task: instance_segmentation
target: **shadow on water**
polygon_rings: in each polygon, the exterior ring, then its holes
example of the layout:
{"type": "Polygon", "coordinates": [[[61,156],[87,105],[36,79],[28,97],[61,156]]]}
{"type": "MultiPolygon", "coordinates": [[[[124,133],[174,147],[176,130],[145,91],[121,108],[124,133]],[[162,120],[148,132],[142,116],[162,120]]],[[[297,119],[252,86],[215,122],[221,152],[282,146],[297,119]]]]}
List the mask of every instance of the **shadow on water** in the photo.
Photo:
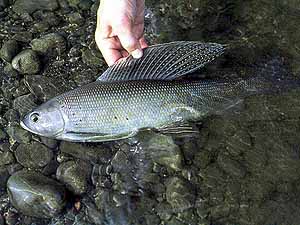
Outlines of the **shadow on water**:
{"type": "MultiPolygon", "coordinates": [[[[212,115],[204,119],[198,127],[200,133],[192,137],[172,137],[149,131],[141,132],[132,139],[103,144],[75,144],[36,137],[20,128],[18,124],[21,116],[38,103],[43,102],[58,94],[93,81],[106,67],[96,47],[93,37],[97,2],[91,0],[71,1],[56,1],[42,0],[33,5],[23,0],[11,1],[0,1],[0,42],[2,46],[0,68],[1,81],[0,118],[0,225],[7,224],[157,224],[300,224],[300,218],[300,89],[293,89],[275,94],[263,94],[247,97],[238,108],[221,115],[212,115]],[[37,53],[29,52],[30,65],[14,63],[15,55],[28,47],[37,53]],[[13,194],[35,199],[35,207],[30,210],[24,210],[28,205],[22,201],[12,204],[11,199],[13,194]],[[28,169],[36,171],[34,183],[28,175],[16,178],[7,185],[8,178],[18,170],[25,174],[28,169]],[[58,185],[64,184],[68,194],[45,185],[46,176],[58,185]],[[42,212],[46,218],[39,218],[42,212]]],[[[222,57],[198,72],[196,76],[203,78],[229,78],[258,76],[270,69],[284,77],[300,77],[300,15],[299,2],[295,0],[281,1],[272,0],[250,1],[163,0],[159,1],[147,0],[145,37],[153,44],[177,40],[195,40],[227,44],[231,47],[222,57]]]]}

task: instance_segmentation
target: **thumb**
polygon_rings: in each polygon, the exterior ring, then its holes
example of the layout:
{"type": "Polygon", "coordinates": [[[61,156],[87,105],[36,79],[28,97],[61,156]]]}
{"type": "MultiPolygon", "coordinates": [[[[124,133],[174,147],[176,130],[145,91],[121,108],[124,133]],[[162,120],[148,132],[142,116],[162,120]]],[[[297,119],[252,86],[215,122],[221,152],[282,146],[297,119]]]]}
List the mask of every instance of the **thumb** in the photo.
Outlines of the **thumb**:
{"type": "Polygon", "coordinates": [[[135,58],[141,58],[143,54],[139,41],[133,34],[131,31],[131,29],[127,29],[122,31],[118,36],[119,39],[123,48],[135,58]]]}

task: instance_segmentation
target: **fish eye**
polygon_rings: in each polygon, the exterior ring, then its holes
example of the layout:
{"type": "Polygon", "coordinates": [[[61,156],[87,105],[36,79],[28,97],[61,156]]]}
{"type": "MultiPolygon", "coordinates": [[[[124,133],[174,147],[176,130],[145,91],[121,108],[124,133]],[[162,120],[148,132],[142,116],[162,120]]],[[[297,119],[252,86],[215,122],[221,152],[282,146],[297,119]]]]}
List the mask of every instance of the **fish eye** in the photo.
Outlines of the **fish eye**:
{"type": "Polygon", "coordinates": [[[38,122],[40,115],[37,113],[33,113],[32,115],[31,113],[30,120],[35,123],[38,122]]]}

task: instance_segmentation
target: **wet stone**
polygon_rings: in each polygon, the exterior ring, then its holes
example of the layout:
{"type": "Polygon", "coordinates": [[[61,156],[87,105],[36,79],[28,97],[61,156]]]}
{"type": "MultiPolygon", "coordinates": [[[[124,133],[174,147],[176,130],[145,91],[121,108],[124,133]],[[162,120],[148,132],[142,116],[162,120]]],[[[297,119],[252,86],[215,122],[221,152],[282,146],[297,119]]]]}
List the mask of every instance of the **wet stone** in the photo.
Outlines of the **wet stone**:
{"type": "Polygon", "coordinates": [[[50,11],[54,10],[58,8],[58,4],[56,0],[33,0],[29,1],[25,0],[17,0],[14,2],[13,9],[14,11],[19,14],[29,13],[30,14],[38,10],[50,10],[50,11]]]}
{"type": "Polygon", "coordinates": [[[0,225],[4,225],[4,219],[2,215],[0,213],[0,225]]]}
{"type": "Polygon", "coordinates": [[[4,60],[4,61],[11,62],[14,56],[15,57],[19,51],[19,46],[17,42],[18,41],[12,40],[8,40],[10,41],[5,42],[0,50],[0,58],[4,60]]]}
{"type": "Polygon", "coordinates": [[[65,205],[65,189],[62,184],[39,173],[32,171],[23,170],[17,172],[10,177],[7,183],[7,188],[10,200],[13,206],[19,210],[25,215],[41,218],[50,218],[56,216],[61,212],[65,205]]]}
{"type": "Polygon", "coordinates": [[[45,137],[40,136],[42,137],[40,137],[41,142],[49,148],[52,149],[56,149],[58,145],[58,141],[57,140],[45,137]]]}
{"type": "Polygon", "coordinates": [[[32,141],[32,137],[31,133],[25,130],[21,127],[18,125],[14,125],[12,126],[8,126],[6,129],[7,134],[8,134],[10,139],[10,143],[12,144],[16,142],[26,144],[30,143],[31,139],[32,141]]]}
{"type": "Polygon", "coordinates": [[[28,43],[32,40],[32,35],[33,37],[32,33],[25,31],[24,32],[20,32],[15,34],[12,38],[17,41],[19,42],[28,43]]]}
{"type": "Polygon", "coordinates": [[[44,54],[49,53],[49,51],[56,51],[59,55],[65,51],[66,49],[66,42],[64,38],[60,35],[57,33],[51,33],[36,39],[33,39],[30,44],[33,50],[44,54]]]}
{"type": "Polygon", "coordinates": [[[84,22],[85,21],[83,17],[82,17],[80,13],[76,12],[69,14],[68,17],[68,21],[72,24],[82,25],[84,22]]]}
{"type": "Polygon", "coordinates": [[[7,137],[7,136],[6,132],[1,129],[0,130],[0,141],[2,141],[6,139],[7,137]]]}
{"type": "Polygon", "coordinates": [[[191,184],[184,180],[180,178],[177,177],[173,177],[166,181],[166,196],[167,202],[171,205],[174,210],[181,212],[191,208],[194,206],[195,198],[195,196],[193,188],[191,184]]]}
{"type": "Polygon", "coordinates": [[[29,144],[20,144],[17,148],[15,152],[15,155],[18,162],[23,166],[29,168],[39,168],[44,167],[50,162],[53,157],[53,152],[49,149],[43,145],[37,142],[33,142],[29,144]]]}
{"type": "Polygon", "coordinates": [[[14,163],[15,161],[14,157],[12,152],[8,151],[0,151],[0,166],[2,166],[14,163]]]}
{"type": "Polygon", "coordinates": [[[82,59],[84,63],[90,66],[103,66],[103,60],[100,58],[99,58],[93,54],[91,50],[87,48],[81,50],[82,52],[82,59]]]}
{"type": "Polygon", "coordinates": [[[69,90],[73,87],[63,79],[55,77],[56,78],[42,76],[40,75],[31,75],[25,77],[25,85],[27,86],[31,93],[35,95],[40,101],[44,102],[52,98],[69,90]]]}
{"type": "MultiPolygon", "coordinates": [[[[182,162],[183,158],[180,149],[174,142],[172,138],[172,137],[160,134],[153,133],[149,138],[145,138],[148,136],[142,137],[146,139],[142,142],[142,148],[144,148],[148,155],[149,154],[153,161],[168,168],[170,168],[176,171],[180,171],[182,167],[182,162]]],[[[145,134],[148,135],[150,134],[145,134]]]]}
{"type": "Polygon", "coordinates": [[[75,143],[69,142],[63,142],[65,141],[61,142],[60,148],[61,152],[72,156],[76,158],[91,162],[96,164],[99,163],[107,163],[110,159],[112,157],[112,153],[110,149],[103,146],[93,146],[93,147],[82,144],[75,143]]]}
{"type": "Polygon", "coordinates": [[[6,167],[7,166],[0,166],[0,191],[4,190],[6,188],[6,184],[9,177],[10,176],[8,171],[6,167]]]}
{"type": "Polygon", "coordinates": [[[38,56],[33,50],[29,49],[25,50],[24,50],[14,57],[12,61],[12,67],[22,74],[35,74],[40,70],[41,64],[40,66],[40,61],[38,56]]]}
{"type": "Polygon", "coordinates": [[[19,77],[18,76],[18,71],[17,71],[13,68],[11,64],[6,64],[8,65],[5,65],[4,69],[4,73],[10,77],[15,78],[19,77]]]}
{"type": "Polygon", "coordinates": [[[18,125],[19,123],[19,119],[20,119],[19,115],[17,111],[13,109],[10,109],[6,111],[4,115],[4,117],[8,122],[10,124],[14,125],[18,125]]]}
{"type": "Polygon", "coordinates": [[[61,163],[57,170],[56,176],[58,180],[65,184],[67,188],[75,194],[79,195],[84,193],[87,191],[91,174],[91,166],[90,164],[86,162],[81,160],[76,160],[78,161],[69,161],[61,163]]]}
{"type": "Polygon", "coordinates": [[[15,109],[19,112],[20,118],[23,118],[24,114],[25,115],[32,110],[37,107],[36,101],[36,97],[32,94],[28,94],[26,95],[20,96],[15,99],[14,98],[13,105],[14,109],[15,109]]]}

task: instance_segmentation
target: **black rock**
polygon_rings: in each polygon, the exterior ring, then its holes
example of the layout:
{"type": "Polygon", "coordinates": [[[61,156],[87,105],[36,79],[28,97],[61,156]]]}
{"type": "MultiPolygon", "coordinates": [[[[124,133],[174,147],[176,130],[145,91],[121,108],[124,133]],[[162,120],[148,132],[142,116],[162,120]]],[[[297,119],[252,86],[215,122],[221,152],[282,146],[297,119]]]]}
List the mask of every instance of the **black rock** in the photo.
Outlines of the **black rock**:
{"type": "Polygon", "coordinates": [[[65,205],[65,190],[64,186],[56,181],[45,176],[39,173],[32,171],[23,170],[15,173],[10,177],[7,183],[7,189],[11,203],[16,208],[25,215],[41,218],[51,218],[58,215],[61,212],[65,205]]]}
{"type": "Polygon", "coordinates": [[[34,51],[30,49],[25,49],[27,50],[24,50],[14,57],[12,61],[12,65],[14,69],[23,74],[35,74],[39,71],[41,66],[40,63],[39,57],[37,55],[34,51]]]}
{"type": "Polygon", "coordinates": [[[10,41],[5,42],[2,47],[0,51],[0,57],[4,60],[8,62],[11,62],[12,58],[16,56],[19,51],[19,46],[17,42],[18,41],[12,40],[8,40],[10,41]]]}
{"type": "Polygon", "coordinates": [[[36,39],[33,39],[30,44],[33,50],[44,54],[50,51],[51,50],[55,50],[59,55],[65,51],[66,49],[66,42],[64,38],[60,35],[57,33],[51,33],[36,39]]]}
{"type": "Polygon", "coordinates": [[[58,8],[58,4],[56,0],[33,0],[29,1],[25,0],[17,0],[14,2],[13,9],[14,11],[19,14],[29,13],[30,14],[38,10],[50,10],[50,11],[54,10],[58,8]]]}
{"type": "Polygon", "coordinates": [[[15,152],[15,155],[18,162],[23,166],[29,168],[39,168],[44,167],[50,162],[53,157],[53,152],[45,146],[41,144],[36,142],[33,142],[29,144],[20,144],[17,148],[15,152]]]}
{"type": "Polygon", "coordinates": [[[86,192],[88,188],[89,182],[91,175],[91,166],[90,164],[86,162],[81,160],[76,160],[78,161],[70,161],[64,162],[58,167],[56,175],[58,180],[59,180],[66,185],[68,189],[72,191],[75,194],[82,194],[86,192]]]}

